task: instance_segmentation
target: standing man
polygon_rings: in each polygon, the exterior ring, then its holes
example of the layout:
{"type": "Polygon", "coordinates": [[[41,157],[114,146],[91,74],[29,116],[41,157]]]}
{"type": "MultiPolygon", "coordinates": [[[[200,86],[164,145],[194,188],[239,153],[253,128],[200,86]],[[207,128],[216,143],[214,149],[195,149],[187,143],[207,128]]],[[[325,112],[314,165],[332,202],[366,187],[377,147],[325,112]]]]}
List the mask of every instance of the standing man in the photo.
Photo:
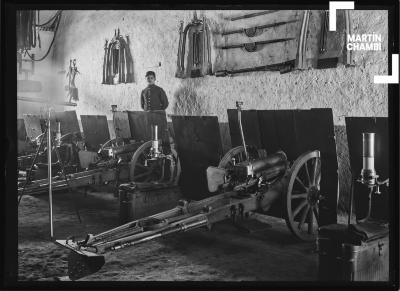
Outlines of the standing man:
{"type": "Polygon", "coordinates": [[[151,71],[148,71],[145,76],[148,83],[148,85],[141,93],[141,106],[144,111],[163,110],[167,108],[169,103],[165,92],[160,86],[155,85],[156,77],[155,72],[151,71]]]}

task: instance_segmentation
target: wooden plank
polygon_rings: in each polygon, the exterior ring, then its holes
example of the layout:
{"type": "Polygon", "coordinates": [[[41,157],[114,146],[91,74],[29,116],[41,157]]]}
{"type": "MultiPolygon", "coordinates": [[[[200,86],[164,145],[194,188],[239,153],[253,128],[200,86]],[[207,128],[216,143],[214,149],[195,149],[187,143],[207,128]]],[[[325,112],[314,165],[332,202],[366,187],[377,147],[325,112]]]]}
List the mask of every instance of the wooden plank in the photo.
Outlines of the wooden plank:
{"type": "Polygon", "coordinates": [[[24,114],[23,117],[27,137],[31,140],[35,139],[38,136],[42,133],[41,121],[40,120],[40,115],[24,114]]]}
{"type": "Polygon", "coordinates": [[[26,141],[27,137],[27,134],[25,126],[24,119],[22,118],[18,118],[17,121],[17,139],[22,141],[26,141]]]}
{"type": "MultiPolygon", "coordinates": [[[[388,118],[384,117],[346,117],[345,120],[351,170],[354,178],[358,178],[361,172],[362,166],[362,132],[375,132],[375,170],[379,176],[379,180],[384,180],[389,177],[389,135],[388,118]]],[[[371,216],[378,219],[388,220],[389,200],[388,201],[389,193],[387,186],[380,187],[381,195],[372,195],[372,211],[371,216]]],[[[368,207],[368,189],[356,181],[354,185],[354,207],[357,219],[361,219],[366,215],[368,207]]]]}
{"type": "Polygon", "coordinates": [[[117,138],[130,138],[132,137],[129,123],[128,114],[125,110],[125,112],[119,111],[117,111],[113,113],[113,121],[115,134],[117,138]]]}
{"type": "Polygon", "coordinates": [[[180,184],[183,194],[186,199],[190,199],[199,200],[213,195],[208,192],[207,184],[206,169],[210,166],[217,166],[222,156],[222,146],[217,116],[171,116],[175,135],[175,142],[181,163],[182,171],[179,184],[180,184]]]}
{"type": "Polygon", "coordinates": [[[169,146],[169,138],[168,125],[166,116],[166,112],[163,110],[158,110],[160,111],[156,111],[146,112],[147,122],[148,126],[147,129],[148,129],[150,133],[150,137],[149,141],[151,138],[151,125],[158,125],[158,133],[159,139],[161,139],[163,143],[164,146],[169,146]]]}
{"type": "Polygon", "coordinates": [[[110,139],[114,139],[116,137],[115,132],[114,123],[113,125],[113,120],[107,120],[108,126],[110,137],[110,139]]]}
{"type": "Polygon", "coordinates": [[[332,109],[330,108],[323,108],[321,109],[301,110],[295,111],[296,141],[298,155],[307,151],[319,150],[321,154],[321,170],[320,193],[326,198],[321,200],[319,205],[320,215],[320,225],[332,224],[337,222],[338,181],[338,166],[332,109]]]}
{"type": "Polygon", "coordinates": [[[163,145],[169,145],[169,140],[168,125],[167,123],[166,114],[164,110],[147,112],[141,111],[128,111],[128,116],[130,128],[132,136],[135,140],[142,141],[148,141],[152,139],[152,132],[151,125],[158,125],[158,137],[163,141],[163,145]]]}
{"type": "MultiPolygon", "coordinates": [[[[321,191],[326,197],[324,201],[320,203],[320,224],[323,225],[336,222],[337,192],[337,186],[338,176],[337,172],[338,166],[336,151],[332,110],[328,108],[326,109],[296,110],[264,110],[258,111],[261,133],[261,138],[263,146],[267,151],[267,153],[273,153],[279,150],[283,150],[287,155],[289,161],[293,162],[302,154],[307,151],[318,150],[321,152],[321,191]]],[[[283,217],[282,207],[282,203],[275,203],[267,213],[274,216],[283,217]]]]}
{"type": "MultiPolygon", "coordinates": [[[[258,118],[260,130],[260,137],[262,141],[262,146],[266,149],[268,154],[270,154],[280,150],[284,151],[287,156],[289,161],[294,161],[298,156],[298,151],[295,144],[295,136],[296,134],[294,124],[294,114],[293,110],[260,110],[258,113],[258,118]]],[[[272,216],[283,218],[285,214],[282,201],[276,201],[270,208],[267,213],[272,216]]],[[[285,193],[282,198],[286,197],[285,193]]]]}
{"type": "Polygon", "coordinates": [[[110,139],[110,134],[109,134],[107,118],[105,115],[81,115],[81,122],[86,144],[89,150],[97,151],[101,145],[110,139]]]}
{"type": "Polygon", "coordinates": [[[56,122],[60,122],[61,132],[62,136],[68,133],[79,133],[80,129],[78,120],[77,115],[75,110],[73,110],[69,111],[55,112],[55,116],[56,122]]]}
{"type": "Polygon", "coordinates": [[[267,154],[274,153],[281,149],[280,147],[280,143],[277,129],[279,128],[276,124],[274,110],[259,110],[258,115],[259,127],[261,128],[260,133],[260,137],[262,146],[264,147],[267,152],[267,154]]]}
{"type": "MultiPolygon", "coordinates": [[[[257,111],[255,110],[242,110],[242,123],[243,131],[245,139],[247,145],[255,147],[258,149],[262,148],[258,118],[257,111]]],[[[231,137],[231,141],[232,147],[234,147],[242,145],[241,135],[239,125],[238,118],[238,114],[236,109],[227,109],[229,128],[231,137]]]]}

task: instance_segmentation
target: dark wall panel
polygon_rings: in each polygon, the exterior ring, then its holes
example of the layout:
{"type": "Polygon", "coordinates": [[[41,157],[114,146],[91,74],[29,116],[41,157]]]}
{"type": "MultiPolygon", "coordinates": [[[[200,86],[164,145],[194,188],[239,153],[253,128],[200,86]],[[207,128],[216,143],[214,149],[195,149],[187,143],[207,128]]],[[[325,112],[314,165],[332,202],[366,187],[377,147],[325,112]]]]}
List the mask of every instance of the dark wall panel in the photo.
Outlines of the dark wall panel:
{"type": "Polygon", "coordinates": [[[172,116],[172,122],[175,136],[175,140],[181,164],[182,170],[180,181],[180,185],[185,198],[188,199],[199,200],[213,195],[208,192],[206,174],[207,167],[218,165],[222,155],[222,147],[218,121],[217,117],[213,116],[172,116]]]}
{"type": "Polygon", "coordinates": [[[115,134],[117,138],[126,138],[128,139],[132,137],[129,123],[128,112],[117,111],[113,113],[113,122],[115,134]]]}
{"type": "Polygon", "coordinates": [[[17,120],[17,136],[18,140],[25,141],[27,137],[27,134],[25,126],[24,119],[20,118],[19,118],[17,120]]]}
{"type": "MultiPolygon", "coordinates": [[[[246,143],[249,146],[253,146],[257,148],[261,148],[262,146],[260,136],[260,132],[258,120],[257,111],[255,110],[242,110],[242,125],[246,143]]],[[[241,135],[240,132],[238,118],[238,114],[236,109],[227,109],[229,128],[231,137],[231,141],[232,147],[234,147],[242,145],[241,135]]]]}
{"type": "Polygon", "coordinates": [[[85,141],[89,149],[96,151],[100,148],[101,144],[105,143],[106,141],[110,139],[109,129],[108,128],[108,124],[106,116],[102,115],[81,115],[81,120],[83,132],[85,137],[85,141]]]}
{"type": "Polygon", "coordinates": [[[150,112],[138,111],[128,111],[128,116],[131,134],[134,139],[140,141],[147,141],[151,140],[152,136],[151,125],[158,125],[158,138],[163,140],[163,144],[168,145],[169,143],[169,138],[167,120],[165,111],[161,111],[154,111],[150,112]]]}
{"type": "Polygon", "coordinates": [[[62,136],[68,133],[79,133],[80,129],[76,111],[71,111],[55,112],[55,118],[56,122],[60,122],[61,132],[62,136]]]}
{"type": "Polygon", "coordinates": [[[336,223],[337,217],[338,183],[338,166],[332,109],[326,108],[322,109],[300,110],[294,112],[295,116],[296,140],[298,155],[309,150],[319,150],[321,154],[321,175],[320,190],[325,199],[320,201],[320,224],[323,225],[332,223],[336,223]]]}
{"type": "Polygon", "coordinates": [[[42,132],[41,122],[40,119],[40,115],[24,114],[23,117],[26,133],[27,137],[32,140],[33,139],[40,135],[42,132]]]}

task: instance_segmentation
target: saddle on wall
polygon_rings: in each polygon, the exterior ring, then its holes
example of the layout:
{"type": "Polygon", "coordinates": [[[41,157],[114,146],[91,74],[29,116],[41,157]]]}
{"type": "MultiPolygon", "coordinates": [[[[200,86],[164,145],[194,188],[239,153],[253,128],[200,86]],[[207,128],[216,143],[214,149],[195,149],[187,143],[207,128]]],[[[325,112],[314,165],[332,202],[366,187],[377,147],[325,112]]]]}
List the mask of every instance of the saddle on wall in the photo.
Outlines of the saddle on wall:
{"type": "Polygon", "coordinates": [[[130,83],[134,82],[133,73],[133,61],[132,56],[130,52],[129,45],[129,38],[130,37],[126,36],[126,40],[120,35],[120,31],[119,29],[115,31],[114,36],[108,44],[108,40],[106,40],[104,48],[105,52],[103,66],[103,77],[102,84],[109,84],[130,83]]]}
{"type": "Polygon", "coordinates": [[[183,30],[183,22],[181,21],[179,30],[180,36],[179,41],[177,61],[177,70],[175,76],[178,78],[194,78],[212,74],[210,38],[210,31],[205,17],[198,19],[195,12],[193,19],[183,30]],[[185,61],[186,39],[188,39],[188,50],[185,69],[185,61]]]}

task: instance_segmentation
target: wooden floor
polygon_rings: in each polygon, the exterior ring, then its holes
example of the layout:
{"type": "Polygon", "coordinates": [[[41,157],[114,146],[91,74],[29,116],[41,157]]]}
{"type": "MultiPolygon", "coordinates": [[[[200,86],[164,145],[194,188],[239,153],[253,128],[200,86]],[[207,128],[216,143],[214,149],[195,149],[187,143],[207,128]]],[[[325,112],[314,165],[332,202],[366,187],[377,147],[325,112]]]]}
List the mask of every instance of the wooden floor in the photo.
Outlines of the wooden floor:
{"type": "MultiPolygon", "coordinates": [[[[296,240],[286,226],[283,220],[271,218],[272,227],[253,234],[247,234],[240,231],[228,221],[218,224],[210,231],[200,229],[163,238],[134,247],[107,254],[106,263],[100,271],[81,280],[197,280],[238,281],[317,281],[317,256],[314,243],[303,243],[296,240]]],[[[48,204],[46,196],[38,197],[27,196],[22,199],[19,209],[19,280],[54,280],[67,275],[67,251],[49,241],[48,204]]],[[[54,196],[55,238],[62,239],[72,235],[83,237],[88,233],[95,233],[117,226],[119,202],[111,193],[89,193],[86,197],[81,193],[61,193],[54,196]],[[77,219],[76,210],[77,205],[82,219],[82,223],[77,219]]]]}

